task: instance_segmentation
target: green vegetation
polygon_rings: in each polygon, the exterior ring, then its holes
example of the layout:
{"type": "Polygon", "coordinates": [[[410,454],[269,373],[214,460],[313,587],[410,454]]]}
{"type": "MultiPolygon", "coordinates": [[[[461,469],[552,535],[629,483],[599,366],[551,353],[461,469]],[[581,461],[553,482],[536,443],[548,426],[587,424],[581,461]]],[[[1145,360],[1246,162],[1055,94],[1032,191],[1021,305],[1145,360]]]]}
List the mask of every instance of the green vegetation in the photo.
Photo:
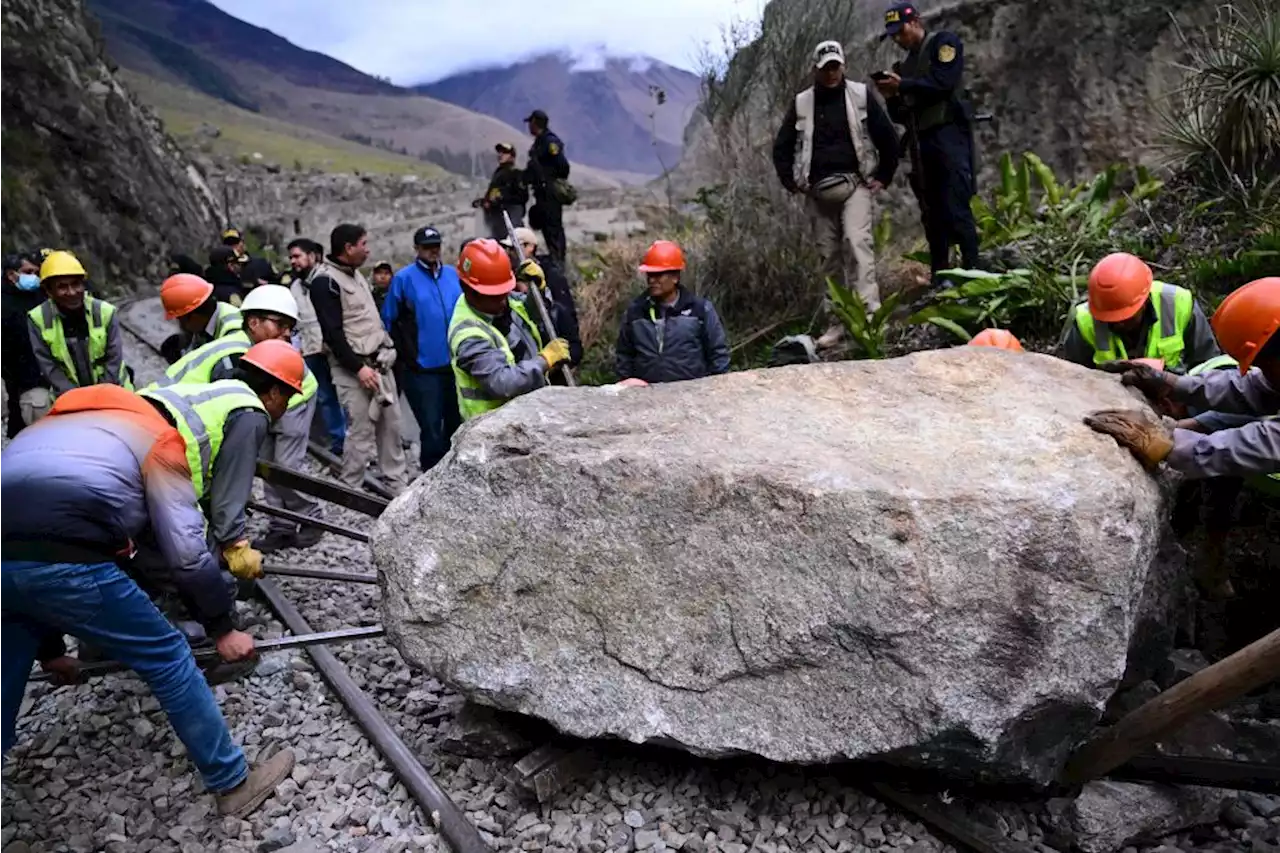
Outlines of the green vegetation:
{"type": "Polygon", "coordinates": [[[247,111],[191,90],[127,71],[122,73],[129,87],[162,118],[168,132],[189,148],[208,151],[216,155],[247,162],[274,163],[284,168],[321,170],[327,172],[386,174],[414,174],[428,179],[444,174],[437,166],[414,158],[382,150],[247,111]],[[201,131],[204,124],[216,127],[220,134],[212,138],[201,131]]]}

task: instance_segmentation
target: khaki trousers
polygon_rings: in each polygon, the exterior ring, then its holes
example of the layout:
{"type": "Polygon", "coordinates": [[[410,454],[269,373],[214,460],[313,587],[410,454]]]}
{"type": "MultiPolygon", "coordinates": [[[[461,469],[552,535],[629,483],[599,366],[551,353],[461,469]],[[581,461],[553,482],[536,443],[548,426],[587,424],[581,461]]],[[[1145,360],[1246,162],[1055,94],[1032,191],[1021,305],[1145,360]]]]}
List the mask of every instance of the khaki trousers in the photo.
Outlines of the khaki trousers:
{"type": "MultiPolygon", "coordinates": [[[[316,399],[314,395],[306,404],[288,410],[283,417],[272,425],[259,451],[259,456],[294,470],[304,470],[311,422],[316,408],[316,399]]],[[[269,505],[309,516],[319,516],[319,505],[315,500],[292,489],[270,483],[264,483],[265,502],[269,505]]],[[[292,532],[297,529],[298,524],[271,516],[268,529],[292,532]]]]}
{"type": "MultiPolygon", "coordinates": [[[[376,395],[365,389],[354,374],[331,361],[332,375],[339,402],[346,412],[347,426],[341,480],[347,487],[361,489],[368,462],[376,453],[382,477],[390,489],[397,494],[407,486],[407,468],[405,455],[401,443],[401,425],[399,405],[380,406],[381,411],[376,422],[370,417],[370,406],[376,395]]],[[[389,372],[381,375],[383,386],[393,399],[398,400],[398,392],[393,375],[389,372]]]]}
{"type": "Polygon", "coordinates": [[[851,260],[853,266],[852,287],[864,301],[869,311],[874,311],[880,307],[880,296],[875,274],[875,260],[873,226],[874,205],[871,191],[860,184],[852,195],[839,207],[821,204],[811,197],[806,200],[808,212],[816,246],[825,262],[824,272],[838,283],[845,283],[847,266],[851,260]]]}

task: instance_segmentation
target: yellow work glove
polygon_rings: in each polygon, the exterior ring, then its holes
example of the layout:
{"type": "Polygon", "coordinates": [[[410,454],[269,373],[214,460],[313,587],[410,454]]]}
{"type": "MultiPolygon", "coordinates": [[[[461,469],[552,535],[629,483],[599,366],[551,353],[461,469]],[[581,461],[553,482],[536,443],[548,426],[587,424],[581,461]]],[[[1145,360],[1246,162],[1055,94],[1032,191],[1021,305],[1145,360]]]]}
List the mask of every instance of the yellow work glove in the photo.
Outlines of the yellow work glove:
{"type": "Polygon", "coordinates": [[[539,352],[539,356],[546,360],[548,372],[556,366],[556,365],[569,359],[570,355],[569,345],[567,341],[561,338],[554,338],[539,352]]]}
{"type": "Polygon", "coordinates": [[[527,259],[519,265],[516,275],[517,280],[528,283],[531,282],[536,283],[540,290],[545,290],[546,286],[545,273],[539,264],[533,259],[527,259]]]}
{"type": "Polygon", "coordinates": [[[1149,421],[1137,412],[1117,410],[1104,410],[1085,417],[1085,423],[1098,432],[1112,436],[1117,442],[1128,449],[1148,470],[1154,470],[1173,450],[1173,431],[1159,423],[1149,421]]]}
{"type": "Polygon", "coordinates": [[[262,554],[251,546],[249,540],[243,539],[223,549],[223,556],[232,575],[241,580],[250,580],[259,578],[263,576],[262,561],[262,554]]]}

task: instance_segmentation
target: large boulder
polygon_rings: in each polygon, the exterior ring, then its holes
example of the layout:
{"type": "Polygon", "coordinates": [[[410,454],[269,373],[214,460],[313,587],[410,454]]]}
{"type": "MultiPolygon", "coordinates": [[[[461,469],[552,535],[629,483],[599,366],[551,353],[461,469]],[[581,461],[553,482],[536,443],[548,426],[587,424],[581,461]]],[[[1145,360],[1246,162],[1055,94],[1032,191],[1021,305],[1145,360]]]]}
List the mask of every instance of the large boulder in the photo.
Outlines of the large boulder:
{"type": "Polygon", "coordinates": [[[1121,448],[1080,422],[1094,408],[1142,406],[1114,377],[1044,356],[960,347],[887,361],[783,367],[643,389],[543,389],[463,427],[449,456],[387,509],[373,535],[388,631],[405,658],[479,702],[543,718],[570,735],[658,742],[712,757],[745,751],[789,763],[871,758],[999,778],[1047,780],[1095,722],[1123,672],[1146,588],[1161,572],[1157,555],[1166,508],[1163,488],[1121,448]]]}

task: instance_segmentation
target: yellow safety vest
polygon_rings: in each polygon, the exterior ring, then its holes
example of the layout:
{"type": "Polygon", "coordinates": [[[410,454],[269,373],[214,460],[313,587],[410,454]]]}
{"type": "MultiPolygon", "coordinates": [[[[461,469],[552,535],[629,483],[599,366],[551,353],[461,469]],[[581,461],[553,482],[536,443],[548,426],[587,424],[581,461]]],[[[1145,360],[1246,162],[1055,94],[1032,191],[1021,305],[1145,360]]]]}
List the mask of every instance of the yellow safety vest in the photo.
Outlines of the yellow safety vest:
{"type": "MultiPolygon", "coordinates": [[[[1184,333],[1194,314],[1194,298],[1189,290],[1157,281],[1153,285],[1149,299],[1156,315],[1156,322],[1148,332],[1146,350],[1141,357],[1163,360],[1166,368],[1175,368],[1181,365],[1185,346],[1184,333]]],[[[1094,349],[1094,364],[1130,359],[1121,340],[1112,332],[1109,324],[1095,321],[1086,302],[1076,306],[1076,324],[1083,337],[1094,349]]]]}
{"type": "MultiPolygon", "coordinates": [[[[453,312],[448,333],[451,355],[451,364],[454,375],[461,418],[465,421],[501,407],[508,399],[492,397],[484,388],[481,383],[459,367],[457,357],[459,346],[468,339],[483,338],[505,354],[508,364],[515,364],[515,358],[505,336],[482,315],[473,310],[464,298],[458,299],[453,312]]],[[[541,336],[521,300],[509,297],[509,305],[520,317],[530,331],[538,348],[542,346],[541,336]]]]}
{"type": "Polygon", "coordinates": [[[218,340],[234,332],[243,331],[243,318],[240,310],[232,305],[222,302],[217,302],[214,318],[214,330],[213,339],[218,340]]]}
{"type": "MultiPolygon", "coordinates": [[[[163,378],[147,388],[169,387],[180,384],[206,384],[212,381],[212,372],[216,365],[225,358],[242,356],[252,345],[247,334],[239,330],[234,330],[225,336],[204,345],[188,353],[168,368],[163,378]]],[[[304,366],[303,390],[290,398],[288,408],[293,409],[303,405],[314,396],[318,388],[318,382],[310,370],[304,366]]]]}
{"type": "Polygon", "coordinates": [[[209,484],[211,472],[222,444],[227,417],[236,410],[250,408],[265,412],[265,408],[259,398],[244,382],[236,380],[221,380],[205,384],[174,385],[166,388],[149,388],[139,392],[141,396],[161,404],[169,414],[186,443],[186,454],[197,499],[203,499],[209,484]]]}
{"type": "MultiPolygon", "coordinates": [[[[84,308],[86,315],[89,334],[88,346],[92,384],[108,382],[134,390],[122,363],[119,377],[107,377],[106,373],[108,328],[117,308],[108,302],[86,295],[84,308]]],[[[66,338],[61,317],[52,300],[47,300],[28,313],[53,357],[62,366],[69,380],[79,382],[79,377],[66,338]]]]}

